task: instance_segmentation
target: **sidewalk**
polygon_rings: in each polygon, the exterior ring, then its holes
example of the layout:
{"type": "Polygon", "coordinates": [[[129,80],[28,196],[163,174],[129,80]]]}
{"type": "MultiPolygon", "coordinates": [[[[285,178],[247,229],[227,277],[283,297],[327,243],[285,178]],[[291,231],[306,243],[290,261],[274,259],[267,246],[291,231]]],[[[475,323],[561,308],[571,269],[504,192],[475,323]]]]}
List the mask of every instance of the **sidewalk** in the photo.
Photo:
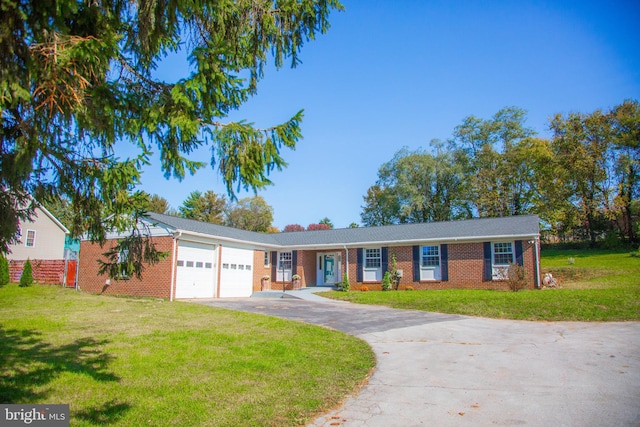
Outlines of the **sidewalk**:
{"type": "Polygon", "coordinates": [[[252,294],[251,298],[292,298],[316,302],[325,303],[329,302],[334,303],[343,301],[332,300],[319,296],[315,295],[316,293],[334,290],[338,288],[331,286],[317,286],[313,287],[308,287],[297,290],[286,290],[286,292],[275,290],[256,292],[252,294]]]}

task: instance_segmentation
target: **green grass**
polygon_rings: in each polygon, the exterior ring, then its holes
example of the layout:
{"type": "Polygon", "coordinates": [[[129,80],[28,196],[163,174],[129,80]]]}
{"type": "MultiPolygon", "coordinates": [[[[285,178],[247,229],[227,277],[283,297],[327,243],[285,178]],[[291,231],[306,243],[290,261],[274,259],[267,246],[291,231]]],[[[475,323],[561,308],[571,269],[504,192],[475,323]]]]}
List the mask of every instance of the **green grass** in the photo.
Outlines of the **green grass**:
{"type": "Polygon", "coordinates": [[[325,292],[323,296],[357,303],[381,305],[397,308],[506,319],[564,321],[640,321],[640,258],[630,256],[628,252],[575,250],[559,251],[543,251],[541,260],[543,272],[550,272],[560,280],[561,289],[512,292],[469,290],[390,291],[360,292],[325,292]],[[573,258],[573,264],[569,264],[569,258],[573,258]]]}
{"type": "Polygon", "coordinates": [[[367,377],[376,360],[369,346],[357,338],[323,328],[269,317],[184,303],[149,299],[121,298],[89,295],[56,287],[36,286],[25,288],[9,285],[0,289],[0,403],[69,403],[72,417],[71,426],[113,425],[118,426],[288,426],[302,424],[317,414],[334,406],[355,390],[367,377]]]}
{"type": "Polygon", "coordinates": [[[627,286],[636,287],[640,285],[640,258],[631,256],[629,251],[619,250],[615,251],[597,250],[549,250],[542,252],[541,265],[543,272],[550,272],[559,279],[564,288],[577,289],[594,289],[599,288],[603,289],[627,287],[627,286]]]}

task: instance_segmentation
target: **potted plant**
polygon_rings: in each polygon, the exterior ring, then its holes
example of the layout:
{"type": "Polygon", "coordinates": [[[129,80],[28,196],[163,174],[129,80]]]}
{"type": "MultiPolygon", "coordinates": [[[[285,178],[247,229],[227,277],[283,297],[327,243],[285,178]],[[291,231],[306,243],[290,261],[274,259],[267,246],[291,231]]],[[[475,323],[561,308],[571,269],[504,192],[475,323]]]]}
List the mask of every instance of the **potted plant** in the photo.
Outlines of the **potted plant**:
{"type": "Polygon", "coordinates": [[[263,275],[261,279],[261,290],[270,290],[270,276],[268,275],[263,275]]]}
{"type": "Polygon", "coordinates": [[[293,286],[294,289],[300,289],[301,287],[301,276],[297,274],[296,274],[292,276],[293,286]]]}

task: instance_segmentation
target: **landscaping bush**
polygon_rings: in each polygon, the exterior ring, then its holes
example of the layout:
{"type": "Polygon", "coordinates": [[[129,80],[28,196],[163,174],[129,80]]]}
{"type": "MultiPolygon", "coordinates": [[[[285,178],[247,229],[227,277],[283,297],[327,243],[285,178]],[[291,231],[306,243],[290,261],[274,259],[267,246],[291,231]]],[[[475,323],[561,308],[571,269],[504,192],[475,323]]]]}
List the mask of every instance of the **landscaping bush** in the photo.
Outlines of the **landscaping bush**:
{"type": "Polygon", "coordinates": [[[348,277],[346,273],[344,273],[342,282],[338,286],[341,291],[345,292],[349,292],[350,288],[350,285],[348,277]]]}
{"type": "Polygon", "coordinates": [[[510,263],[508,270],[508,277],[507,281],[509,289],[514,292],[516,292],[526,288],[527,286],[527,275],[526,271],[524,267],[519,265],[510,263]]]}
{"type": "Polygon", "coordinates": [[[3,286],[9,283],[10,279],[9,269],[9,265],[8,261],[5,257],[4,255],[0,254],[0,286],[3,286]]]}
{"type": "Polygon", "coordinates": [[[396,254],[394,252],[391,257],[391,264],[390,275],[391,283],[395,290],[399,290],[400,281],[400,277],[398,273],[397,264],[396,254]]]}
{"type": "Polygon", "coordinates": [[[23,270],[20,279],[19,287],[27,287],[31,285],[34,281],[32,267],[31,263],[29,259],[27,259],[23,267],[23,270]]]}
{"type": "Polygon", "coordinates": [[[392,285],[391,279],[391,275],[389,271],[386,271],[383,277],[382,284],[382,289],[383,291],[387,291],[391,289],[392,285]]]}
{"type": "Polygon", "coordinates": [[[368,292],[369,290],[368,286],[365,285],[360,287],[360,291],[364,292],[368,292]]]}

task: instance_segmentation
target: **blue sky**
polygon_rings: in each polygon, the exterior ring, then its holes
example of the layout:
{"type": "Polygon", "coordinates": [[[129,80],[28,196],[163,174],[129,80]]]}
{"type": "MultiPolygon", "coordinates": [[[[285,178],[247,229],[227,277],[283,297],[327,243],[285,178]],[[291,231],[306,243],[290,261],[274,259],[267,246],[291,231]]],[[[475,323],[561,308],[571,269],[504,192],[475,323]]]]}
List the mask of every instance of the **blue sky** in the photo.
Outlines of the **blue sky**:
{"type": "MultiPolygon", "coordinates": [[[[360,212],[367,189],[376,182],[378,168],[403,147],[427,149],[432,138],[447,140],[466,115],[488,118],[504,106],[517,106],[528,111],[527,124],[543,136],[549,136],[548,118],[558,113],[584,112],[610,108],[628,99],[640,99],[640,1],[516,1],[344,0],[345,11],[330,15],[331,30],[303,47],[301,54],[302,64],[294,69],[268,69],[255,97],[231,116],[266,127],[286,121],[300,109],[304,109],[303,136],[295,151],[283,150],[289,168],[270,174],[273,185],[258,193],[274,208],[274,225],[281,229],[288,224],[310,225],[327,216],[338,229],[353,222],[360,223],[360,212]]],[[[164,179],[157,161],[143,171],[141,189],[164,197],[176,209],[193,190],[226,193],[221,178],[209,167],[181,181],[164,179]]],[[[159,71],[168,79],[188,73],[187,64],[174,60],[165,62],[159,71]]],[[[196,151],[194,159],[209,163],[209,150],[196,151]]],[[[238,193],[240,198],[254,194],[238,193]]]]}

